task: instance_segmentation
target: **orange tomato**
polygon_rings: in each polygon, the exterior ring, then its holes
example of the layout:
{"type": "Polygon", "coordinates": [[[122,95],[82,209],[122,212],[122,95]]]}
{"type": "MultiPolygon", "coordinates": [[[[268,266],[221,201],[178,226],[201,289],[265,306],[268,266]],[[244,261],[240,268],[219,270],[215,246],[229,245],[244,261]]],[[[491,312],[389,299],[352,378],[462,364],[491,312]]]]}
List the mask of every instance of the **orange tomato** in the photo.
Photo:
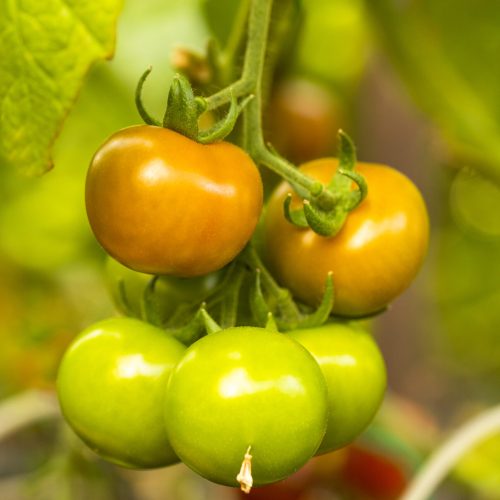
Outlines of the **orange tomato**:
{"type": "MultiPolygon", "coordinates": [[[[310,229],[303,229],[292,225],[284,218],[283,203],[286,194],[293,190],[287,183],[282,183],[271,196],[265,218],[263,233],[265,258],[274,274],[282,285],[290,289],[297,298],[310,305],[318,304],[322,296],[327,272],[333,272],[335,291],[334,313],[347,316],[364,316],[382,309],[409,286],[421,265],[427,250],[429,229],[427,210],[421,194],[412,182],[400,172],[384,165],[359,163],[358,170],[368,182],[368,194],[364,201],[348,215],[345,224],[337,235],[329,238],[319,236],[310,229]]],[[[325,183],[329,182],[339,162],[331,157],[303,164],[301,171],[325,183]]],[[[300,199],[295,196],[291,207],[300,207],[300,199]]]]}
{"type": "Polygon", "coordinates": [[[140,125],[120,130],[108,139],[95,155],[88,171],[86,186],[86,204],[89,221],[97,239],[108,253],[123,264],[139,272],[187,277],[203,275],[223,267],[239,253],[252,235],[260,215],[262,204],[262,184],[258,170],[249,156],[238,147],[226,142],[202,145],[173,131],[159,127],[140,125]]]}

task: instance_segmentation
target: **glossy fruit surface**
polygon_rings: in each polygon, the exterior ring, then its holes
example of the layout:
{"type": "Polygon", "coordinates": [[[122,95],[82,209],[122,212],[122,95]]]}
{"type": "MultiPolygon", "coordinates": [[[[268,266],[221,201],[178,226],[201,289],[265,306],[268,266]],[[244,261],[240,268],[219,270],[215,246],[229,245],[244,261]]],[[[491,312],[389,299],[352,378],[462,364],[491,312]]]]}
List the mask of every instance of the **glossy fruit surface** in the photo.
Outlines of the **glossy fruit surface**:
{"type": "MultiPolygon", "coordinates": [[[[309,229],[301,229],[289,223],[283,215],[283,202],[286,194],[292,191],[288,183],[281,183],[270,199],[264,225],[264,251],[266,260],[280,283],[291,290],[297,298],[312,306],[318,304],[322,295],[327,274],[332,270],[335,289],[334,313],[347,316],[364,316],[382,309],[407,288],[418,272],[427,251],[429,227],[427,211],[421,195],[413,183],[401,173],[384,165],[359,163],[357,169],[368,182],[368,194],[365,200],[349,214],[343,227],[337,235],[329,238],[319,236],[309,229]]],[[[338,165],[337,159],[327,158],[308,163],[300,168],[303,172],[325,183],[329,181],[338,165]]],[[[300,201],[296,196],[292,206],[298,207],[300,201]]]]}
{"type": "Polygon", "coordinates": [[[315,358],[321,369],[325,378],[328,392],[328,427],[318,453],[325,453],[343,447],[352,441],[363,431],[373,418],[381,403],[386,389],[386,371],[383,358],[371,335],[359,328],[344,323],[331,323],[312,329],[296,330],[288,334],[307,349],[315,358]]]}
{"type": "Polygon", "coordinates": [[[184,463],[203,476],[215,482],[234,486],[246,449],[251,446],[253,480],[256,485],[271,483],[288,476],[302,466],[316,451],[326,430],[326,387],[321,371],[311,355],[299,344],[287,336],[256,327],[236,327],[211,334],[192,345],[174,370],[169,382],[165,403],[165,418],[167,433],[173,448],[184,463]]]}
{"type": "MultiPolygon", "coordinates": [[[[160,276],[155,285],[154,300],[161,321],[167,321],[179,306],[186,303],[201,303],[205,297],[220,281],[221,273],[215,272],[207,275],[191,278],[179,278],[172,276],[160,276]]],[[[105,277],[108,288],[116,308],[123,314],[130,314],[140,318],[142,312],[141,304],[145,290],[154,276],[131,270],[110,257],[107,257],[105,267],[105,277]],[[125,295],[126,305],[122,296],[122,291],[125,295]]]]}
{"type": "Polygon", "coordinates": [[[89,169],[86,184],[86,204],[89,221],[97,239],[110,255],[131,269],[149,274],[167,274],[182,277],[189,277],[203,275],[221,268],[238,254],[250,238],[258,221],[262,205],[262,183],[256,166],[245,152],[232,144],[224,142],[202,145],[175,132],[159,127],[143,125],[119,130],[95,154],[89,169]]]}
{"type": "Polygon", "coordinates": [[[123,466],[133,468],[150,468],[168,465],[178,460],[168,442],[163,423],[163,403],[165,387],[173,367],[186,350],[183,345],[160,330],[146,323],[131,318],[112,318],[100,322],[83,331],[69,347],[60,365],[57,382],[58,395],[63,414],[74,431],[97,453],[108,460],[123,466]]]}

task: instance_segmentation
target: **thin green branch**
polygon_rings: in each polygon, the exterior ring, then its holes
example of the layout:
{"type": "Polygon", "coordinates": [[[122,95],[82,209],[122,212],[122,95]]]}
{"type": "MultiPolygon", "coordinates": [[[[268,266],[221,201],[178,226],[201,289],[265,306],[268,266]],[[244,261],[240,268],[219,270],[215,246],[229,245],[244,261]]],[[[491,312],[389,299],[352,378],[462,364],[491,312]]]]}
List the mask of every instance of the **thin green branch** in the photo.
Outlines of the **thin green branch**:
{"type": "Polygon", "coordinates": [[[401,496],[400,500],[427,500],[432,494],[439,484],[458,461],[469,451],[487,438],[500,433],[500,405],[484,412],[457,430],[430,458],[411,483],[405,493],[401,496]]]}
{"type": "Polygon", "coordinates": [[[269,150],[264,141],[262,129],[262,106],[263,102],[262,87],[268,34],[273,0],[252,0],[251,2],[248,26],[247,43],[242,74],[241,78],[229,86],[206,98],[207,109],[214,109],[231,101],[231,98],[239,98],[253,93],[254,97],[243,112],[244,122],[244,144],[245,148],[255,161],[266,166],[291,183],[302,197],[317,197],[318,202],[332,205],[335,201],[335,197],[330,191],[323,189],[323,185],[318,181],[302,173],[293,165],[273,152],[269,150]]]}
{"type": "Polygon", "coordinates": [[[252,83],[251,81],[247,81],[242,78],[228,86],[222,89],[216,93],[206,98],[207,110],[212,110],[230,102],[231,100],[231,96],[234,95],[234,97],[239,98],[251,94],[253,89],[252,83]]]}

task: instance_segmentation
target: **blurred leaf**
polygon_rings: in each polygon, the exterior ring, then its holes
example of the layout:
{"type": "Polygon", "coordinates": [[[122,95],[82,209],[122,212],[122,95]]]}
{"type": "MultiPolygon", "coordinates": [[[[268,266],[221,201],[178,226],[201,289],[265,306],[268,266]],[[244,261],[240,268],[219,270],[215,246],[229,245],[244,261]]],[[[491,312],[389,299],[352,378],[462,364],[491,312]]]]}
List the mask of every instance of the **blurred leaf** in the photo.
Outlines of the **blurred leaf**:
{"type": "Polygon", "coordinates": [[[89,454],[85,454],[79,450],[68,449],[56,454],[42,467],[38,469],[25,481],[22,499],[39,500],[109,500],[114,498],[133,499],[129,484],[125,485],[112,467],[99,460],[89,454]]]}
{"type": "Polygon", "coordinates": [[[294,63],[295,70],[300,73],[334,85],[344,92],[352,92],[353,86],[359,78],[366,61],[367,52],[366,39],[366,27],[363,4],[361,0],[303,0],[304,23],[297,42],[298,49],[294,63]]]}
{"type": "Polygon", "coordinates": [[[481,99],[498,122],[500,118],[500,67],[498,60],[500,52],[500,32],[498,28],[500,16],[500,3],[486,0],[463,0],[459,2],[452,0],[422,0],[415,4],[425,17],[430,28],[441,44],[448,60],[481,99]]]}
{"type": "Polygon", "coordinates": [[[494,184],[476,172],[470,169],[462,169],[455,177],[451,186],[450,195],[450,206],[451,212],[457,224],[459,224],[467,231],[472,233],[477,236],[489,239],[500,239],[500,186],[494,184]]]}
{"type": "Polygon", "coordinates": [[[114,44],[114,29],[117,16],[121,6],[121,0],[91,0],[69,1],[53,0],[42,2],[13,2],[2,0],[0,4],[0,36],[2,40],[0,56],[0,98],[2,119],[0,123],[0,158],[4,168],[16,169],[28,175],[39,174],[51,168],[52,164],[50,149],[61,127],[62,122],[76,96],[86,72],[94,60],[112,56],[114,44]]]}
{"type": "Polygon", "coordinates": [[[366,5],[371,14],[380,37],[387,52],[391,57],[411,94],[432,120],[438,125],[456,153],[494,181],[500,184],[500,98],[498,56],[500,45],[500,33],[498,26],[500,3],[474,0],[465,0],[461,2],[427,0],[408,2],[396,2],[392,0],[379,0],[375,2],[366,1],[366,5]]]}
{"type": "MultiPolygon", "coordinates": [[[[441,351],[441,356],[457,370],[465,374],[488,375],[500,373],[500,307],[500,268],[497,264],[500,253],[500,242],[476,238],[451,224],[441,235],[434,265],[436,298],[438,308],[439,336],[435,339],[446,346],[441,351]]],[[[489,384],[498,387],[497,376],[489,378],[489,384]]]]}
{"type": "Polygon", "coordinates": [[[202,0],[201,7],[206,21],[209,28],[219,43],[221,47],[225,46],[231,34],[233,23],[237,15],[240,8],[240,2],[232,0],[202,0]]]}

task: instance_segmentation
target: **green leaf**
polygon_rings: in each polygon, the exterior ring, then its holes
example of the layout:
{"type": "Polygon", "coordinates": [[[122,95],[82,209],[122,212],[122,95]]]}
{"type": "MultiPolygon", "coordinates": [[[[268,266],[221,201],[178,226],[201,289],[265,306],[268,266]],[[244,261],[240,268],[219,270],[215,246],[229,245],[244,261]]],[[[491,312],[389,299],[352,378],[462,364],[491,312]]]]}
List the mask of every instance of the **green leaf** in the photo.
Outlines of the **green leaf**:
{"type": "Polygon", "coordinates": [[[40,174],[52,167],[51,148],[60,130],[64,119],[76,97],[85,75],[94,60],[111,57],[114,49],[115,22],[122,4],[122,0],[48,0],[41,2],[34,0],[0,0],[0,167],[14,169],[28,175],[40,174]]]}

